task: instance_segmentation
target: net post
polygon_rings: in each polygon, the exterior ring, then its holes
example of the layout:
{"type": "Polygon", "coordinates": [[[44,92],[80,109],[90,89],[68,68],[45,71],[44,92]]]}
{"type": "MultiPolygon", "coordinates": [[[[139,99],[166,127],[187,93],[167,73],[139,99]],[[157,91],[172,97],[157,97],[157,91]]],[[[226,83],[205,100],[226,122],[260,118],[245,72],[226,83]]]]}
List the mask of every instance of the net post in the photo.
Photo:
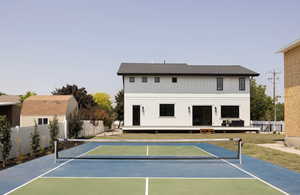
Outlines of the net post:
{"type": "Polygon", "coordinates": [[[238,144],[238,154],[239,164],[242,164],[242,139],[239,139],[238,144]]]}
{"type": "Polygon", "coordinates": [[[56,139],[54,142],[54,161],[56,164],[58,157],[58,151],[57,144],[58,144],[56,139]]]}

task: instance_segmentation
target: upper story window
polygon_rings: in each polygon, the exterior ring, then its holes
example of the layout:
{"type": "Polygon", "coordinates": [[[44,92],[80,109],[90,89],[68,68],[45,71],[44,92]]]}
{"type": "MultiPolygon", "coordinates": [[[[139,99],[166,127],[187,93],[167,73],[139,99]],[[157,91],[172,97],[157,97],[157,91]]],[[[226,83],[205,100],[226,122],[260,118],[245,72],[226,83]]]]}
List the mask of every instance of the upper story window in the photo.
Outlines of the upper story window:
{"type": "Polygon", "coordinates": [[[239,90],[241,91],[245,91],[246,87],[245,78],[239,78],[239,90]]]}
{"type": "Polygon", "coordinates": [[[129,82],[133,83],[134,81],[135,83],[135,77],[129,77],[129,82]]]}
{"type": "Polygon", "coordinates": [[[218,91],[222,91],[223,89],[223,78],[217,78],[217,89],[218,91]]]}
{"type": "Polygon", "coordinates": [[[172,83],[177,83],[177,77],[172,77],[172,83]]]}
{"type": "Polygon", "coordinates": [[[156,83],[160,83],[160,77],[154,77],[154,82],[156,83]]]}
{"type": "Polygon", "coordinates": [[[142,81],[143,83],[147,83],[148,79],[147,77],[142,77],[142,81]]]}
{"type": "Polygon", "coordinates": [[[168,116],[172,117],[176,115],[175,114],[174,104],[160,104],[160,116],[168,116]]]}
{"type": "Polygon", "coordinates": [[[48,118],[38,118],[38,125],[48,125],[48,118]]]}

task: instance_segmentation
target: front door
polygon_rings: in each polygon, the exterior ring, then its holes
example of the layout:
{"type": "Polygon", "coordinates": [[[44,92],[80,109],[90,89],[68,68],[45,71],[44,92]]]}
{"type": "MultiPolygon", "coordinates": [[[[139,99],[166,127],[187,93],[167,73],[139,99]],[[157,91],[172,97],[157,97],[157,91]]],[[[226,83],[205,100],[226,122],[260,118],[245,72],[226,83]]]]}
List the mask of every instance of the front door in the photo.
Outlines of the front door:
{"type": "Polygon", "coordinates": [[[210,106],[193,106],[193,126],[211,126],[212,124],[212,107],[210,106]]]}
{"type": "Polygon", "coordinates": [[[133,105],[133,118],[132,116],[133,121],[133,123],[132,121],[133,126],[139,126],[140,124],[140,106],[138,105],[133,105]]]}

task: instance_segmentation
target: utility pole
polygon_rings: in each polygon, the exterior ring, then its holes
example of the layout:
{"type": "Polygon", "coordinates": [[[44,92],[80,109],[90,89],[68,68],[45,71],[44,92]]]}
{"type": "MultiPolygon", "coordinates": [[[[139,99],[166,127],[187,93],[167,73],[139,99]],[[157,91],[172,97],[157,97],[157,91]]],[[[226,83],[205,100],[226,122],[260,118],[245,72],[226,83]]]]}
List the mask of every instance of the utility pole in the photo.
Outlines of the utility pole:
{"type": "Polygon", "coordinates": [[[274,112],[274,123],[273,130],[276,130],[276,122],[277,114],[276,109],[277,97],[278,97],[280,96],[276,96],[276,80],[279,80],[278,74],[280,74],[280,72],[276,72],[275,68],[271,73],[271,77],[270,77],[267,79],[272,81],[273,89],[273,96],[274,112]]]}

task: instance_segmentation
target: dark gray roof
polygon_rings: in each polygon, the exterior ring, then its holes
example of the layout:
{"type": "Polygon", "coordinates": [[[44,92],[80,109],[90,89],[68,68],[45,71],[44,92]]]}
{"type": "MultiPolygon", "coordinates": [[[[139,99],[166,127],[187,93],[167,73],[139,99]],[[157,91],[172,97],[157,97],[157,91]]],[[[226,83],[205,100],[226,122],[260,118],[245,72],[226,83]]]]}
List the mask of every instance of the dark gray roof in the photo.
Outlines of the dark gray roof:
{"type": "Polygon", "coordinates": [[[258,73],[239,65],[195,65],[168,63],[165,64],[161,63],[121,63],[118,71],[118,75],[217,75],[222,76],[220,75],[229,76],[258,76],[258,73]]]}

